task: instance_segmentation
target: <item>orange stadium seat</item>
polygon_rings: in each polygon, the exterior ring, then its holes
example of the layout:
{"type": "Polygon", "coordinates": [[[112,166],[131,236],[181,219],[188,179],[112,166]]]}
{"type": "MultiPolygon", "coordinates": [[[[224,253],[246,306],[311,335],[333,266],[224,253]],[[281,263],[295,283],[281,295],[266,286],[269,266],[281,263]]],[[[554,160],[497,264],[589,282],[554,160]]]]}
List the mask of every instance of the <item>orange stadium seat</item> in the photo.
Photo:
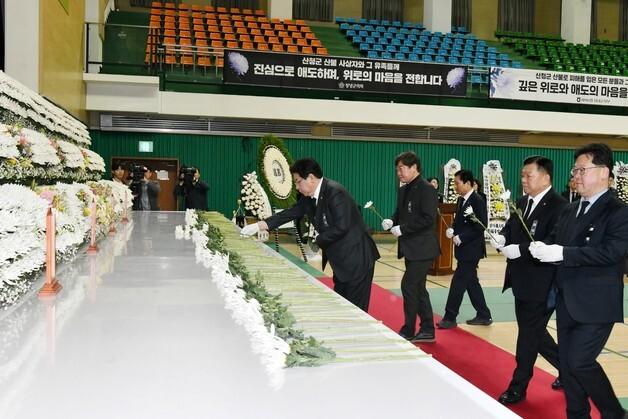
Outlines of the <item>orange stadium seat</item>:
{"type": "Polygon", "coordinates": [[[254,46],[255,45],[251,42],[242,42],[242,49],[251,50],[255,49],[254,46]]]}
{"type": "Polygon", "coordinates": [[[271,23],[276,24],[280,24],[281,22],[282,21],[278,18],[271,18],[270,21],[271,23]]]}
{"type": "Polygon", "coordinates": [[[178,6],[179,11],[180,10],[184,10],[186,11],[190,9],[190,7],[189,5],[184,3],[180,3],[178,6]]]}
{"type": "Polygon", "coordinates": [[[266,16],[266,15],[265,11],[261,9],[256,9],[258,10],[255,10],[254,14],[257,16],[266,16]]]}
{"type": "Polygon", "coordinates": [[[174,10],[170,9],[167,9],[163,11],[163,15],[168,16],[170,16],[174,18],[176,16],[176,12],[174,10]]]}
{"type": "Polygon", "coordinates": [[[221,31],[219,27],[220,26],[215,25],[211,25],[207,27],[208,32],[213,32],[220,33],[221,31]]]}
{"type": "Polygon", "coordinates": [[[284,48],[283,45],[279,44],[273,44],[272,47],[272,51],[275,52],[284,52],[284,48]]]}
{"type": "Polygon", "coordinates": [[[218,32],[211,32],[209,38],[211,40],[222,40],[222,34],[218,32]]]}
{"type": "Polygon", "coordinates": [[[151,7],[154,8],[162,8],[162,3],[158,1],[152,1],[151,3],[151,7]]]}
{"type": "Polygon", "coordinates": [[[247,15],[251,15],[253,14],[253,10],[251,9],[243,9],[242,12],[242,14],[247,15]]]}
{"type": "Polygon", "coordinates": [[[219,13],[218,19],[221,20],[230,20],[231,18],[229,14],[221,13],[220,15],[219,13]]]}
{"type": "Polygon", "coordinates": [[[235,35],[231,33],[224,33],[223,39],[229,41],[235,41],[237,39],[235,35]]]}
{"type": "Polygon", "coordinates": [[[243,20],[241,15],[231,15],[231,20],[235,22],[236,21],[241,21],[243,20]]]}
{"type": "Polygon", "coordinates": [[[297,32],[299,31],[297,26],[293,25],[288,25],[287,27],[287,31],[292,32],[297,32]]]}
{"type": "Polygon", "coordinates": [[[304,33],[311,33],[311,28],[308,26],[304,26],[302,27],[301,28],[301,32],[304,33]]]}
{"type": "Polygon", "coordinates": [[[197,32],[195,31],[204,32],[205,30],[205,29],[204,25],[194,25],[193,28],[194,31],[197,32]]]}
{"type": "Polygon", "coordinates": [[[205,20],[201,18],[197,17],[195,19],[194,17],[192,21],[193,25],[203,25],[205,24],[205,20]]]}
{"type": "Polygon", "coordinates": [[[192,37],[190,32],[185,30],[180,30],[179,33],[179,37],[182,38],[190,38],[192,37]]]}
{"type": "Polygon", "coordinates": [[[239,27],[237,28],[236,29],[236,33],[239,34],[248,35],[248,31],[247,28],[239,27]]]}
{"type": "Polygon", "coordinates": [[[288,45],[287,48],[287,52],[292,53],[298,53],[299,51],[297,46],[293,45],[288,45]]]}
{"type": "Polygon", "coordinates": [[[250,29],[250,35],[255,36],[261,36],[262,34],[261,30],[254,28],[252,29],[250,29]]]}
{"type": "Polygon", "coordinates": [[[244,35],[240,35],[238,36],[238,40],[241,42],[252,42],[250,35],[246,34],[244,35]]]}
{"type": "Polygon", "coordinates": [[[296,25],[301,26],[307,25],[305,21],[303,20],[297,20],[295,21],[296,25]]]}
{"type": "Polygon", "coordinates": [[[224,48],[224,44],[222,40],[212,40],[211,42],[211,46],[214,48],[224,48]]]}
{"type": "Polygon", "coordinates": [[[197,39],[199,38],[195,39],[195,45],[198,47],[207,47],[208,45],[207,40],[205,39],[197,39]]]}
{"type": "Polygon", "coordinates": [[[265,37],[258,35],[259,36],[255,36],[253,40],[254,40],[255,43],[265,43],[265,37]]]}
{"type": "Polygon", "coordinates": [[[181,64],[185,66],[194,66],[195,63],[194,58],[192,55],[183,54],[181,58],[181,64]]]}
{"type": "Polygon", "coordinates": [[[286,29],[286,27],[282,24],[274,24],[274,25],[273,29],[277,31],[285,31],[286,29]]]}
{"type": "Polygon", "coordinates": [[[167,3],[164,3],[163,7],[167,9],[174,9],[175,7],[175,3],[169,2],[165,2],[167,3]]]}
{"type": "Polygon", "coordinates": [[[278,31],[278,37],[282,38],[289,37],[289,36],[288,32],[284,31],[278,31]]]}
{"type": "Polygon", "coordinates": [[[212,6],[207,5],[209,6],[204,6],[204,11],[207,13],[213,13],[215,12],[215,8],[212,6]]]}
{"type": "Polygon", "coordinates": [[[301,46],[301,52],[304,54],[313,54],[313,49],[311,47],[307,46],[303,46],[302,48],[301,46]]]}
{"type": "Polygon", "coordinates": [[[319,55],[328,55],[328,51],[327,49],[323,47],[320,47],[316,49],[316,53],[319,55]]]}
{"type": "Polygon", "coordinates": [[[224,58],[220,57],[217,57],[216,62],[216,67],[221,68],[225,67],[224,66],[224,58]]]}
{"type": "Polygon", "coordinates": [[[206,39],[207,37],[205,32],[203,31],[195,31],[194,33],[194,37],[197,39],[206,39]]]}
{"type": "Polygon", "coordinates": [[[167,37],[175,37],[176,35],[176,31],[173,29],[166,29],[163,31],[163,35],[167,37]]]}
{"type": "Polygon", "coordinates": [[[280,44],[280,42],[278,38],[276,37],[269,37],[268,42],[270,44],[280,44]]]}
{"type": "Polygon", "coordinates": [[[312,33],[306,33],[305,36],[306,39],[314,40],[317,39],[315,35],[312,33]]]}
{"type": "Polygon", "coordinates": [[[235,14],[240,14],[241,12],[239,8],[235,7],[231,7],[229,11],[232,15],[235,14]]]}
{"type": "Polygon", "coordinates": [[[270,23],[269,19],[266,17],[258,17],[257,21],[261,23],[270,23]]]}
{"type": "Polygon", "coordinates": [[[273,37],[277,36],[274,30],[270,29],[266,29],[268,30],[264,30],[263,34],[267,37],[273,37]]]}
{"type": "Polygon", "coordinates": [[[219,22],[215,19],[208,19],[210,18],[206,19],[206,23],[209,27],[209,25],[215,26],[218,26],[219,24],[219,22]]]}
{"type": "Polygon", "coordinates": [[[254,16],[245,16],[244,21],[249,22],[257,22],[257,18],[254,16]]]}
{"type": "Polygon", "coordinates": [[[183,22],[179,22],[179,30],[189,31],[191,30],[189,22],[185,22],[181,21],[183,22]]]}
{"type": "Polygon", "coordinates": [[[315,39],[311,41],[310,45],[313,47],[322,47],[322,43],[317,39],[315,39]]]}
{"type": "Polygon", "coordinates": [[[244,28],[246,31],[246,27],[244,23],[245,22],[238,21],[234,21],[234,23],[233,27],[236,28],[244,28]]]}
{"type": "Polygon", "coordinates": [[[227,47],[228,48],[235,49],[239,48],[239,43],[236,41],[228,41],[226,45],[227,47]]]}
{"type": "Polygon", "coordinates": [[[306,40],[304,39],[297,39],[296,41],[296,45],[301,46],[308,46],[308,44],[306,40]]]}
{"type": "Polygon", "coordinates": [[[259,29],[259,26],[257,22],[247,22],[246,25],[249,29],[259,29]]]}
{"type": "Polygon", "coordinates": [[[197,64],[202,67],[207,67],[211,66],[211,61],[209,56],[201,55],[203,56],[199,56],[198,59],[197,64]]]}
{"type": "Polygon", "coordinates": [[[304,38],[303,37],[303,35],[299,32],[292,32],[291,35],[292,38],[296,40],[304,38]]]}
{"type": "Polygon", "coordinates": [[[199,12],[204,12],[204,7],[200,5],[192,5],[191,8],[192,11],[199,12]]]}
{"type": "Polygon", "coordinates": [[[224,7],[217,7],[216,10],[219,13],[223,13],[223,14],[227,13],[227,9],[224,7]]]}
{"type": "Polygon", "coordinates": [[[285,45],[294,45],[292,38],[288,37],[286,38],[282,38],[282,44],[285,45]]]}
{"type": "Polygon", "coordinates": [[[258,43],[257,46],[257,50],[260,51],[269,51],[269,47],[268,44],[262,43],[258,43]]]}

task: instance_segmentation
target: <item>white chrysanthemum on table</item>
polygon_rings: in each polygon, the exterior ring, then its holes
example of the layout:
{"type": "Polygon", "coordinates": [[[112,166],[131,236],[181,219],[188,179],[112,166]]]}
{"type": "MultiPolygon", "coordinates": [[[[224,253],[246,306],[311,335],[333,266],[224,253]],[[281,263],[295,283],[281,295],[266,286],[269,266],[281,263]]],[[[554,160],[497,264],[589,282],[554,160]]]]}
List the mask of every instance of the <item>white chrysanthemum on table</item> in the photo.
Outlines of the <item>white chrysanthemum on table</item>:
{"type": "Polygon", "coordinates": [[[0,157],[5,158],[19,158],[20,154],[18,147],[18,139],[11,134],[6,128],[7,127],[0,123],[0,157]]]}
{"type": "Polygon", "coordinates": [[[81,150],[86,160],[86,165],[89,170],[93,171],[104,172],[105,170],[105,165],[104,161],[101,156],[89,149],[82,148],[81,150]]]}
{"type": "Polygon", "coordinates": [[[53,145],[52,141],[42,134],[38,132],[26,128],[22,128],[19,133],[20,143],[24,146],[27,151],[27,157],[30,157],[33,163],[43,166],[53,165],[59,165],[61,162],[57,154],[57,150],[53,145]]]}

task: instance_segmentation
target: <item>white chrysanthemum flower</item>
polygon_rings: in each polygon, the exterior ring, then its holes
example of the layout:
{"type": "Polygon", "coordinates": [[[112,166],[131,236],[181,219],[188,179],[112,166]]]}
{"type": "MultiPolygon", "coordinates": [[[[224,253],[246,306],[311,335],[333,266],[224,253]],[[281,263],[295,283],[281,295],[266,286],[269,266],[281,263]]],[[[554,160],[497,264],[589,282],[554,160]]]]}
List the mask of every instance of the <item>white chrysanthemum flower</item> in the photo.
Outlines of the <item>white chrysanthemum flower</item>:
{"type": "Polygon", "coordinates": [[[464,216],[467,217],[475,213],[472,206],[468,206],[465,210],[464,212],[464,216]]]}
{"type": "Polygon", "coordinates": [[[458,87],[462,83],[466,81],[466,70],[460,66],[449,71],[446,78],[447,83],[450,88],[454,89],[458,87]]]}
{"type": "Polygon", "coordinates": [[[365,210],[366,209],[370,208],[373,204],[373,201],[368,201],[364,206],[365,210]]]}
{"type": "Polygon", "coordinates": [[[235,52],[229,52],[228,59],[229,65],[234,72],[239,76],[243,76],[248,72],[249,68],[249,64],[247,59],[242,54],[235,52]]]}
{"type": "Polygon", "coordinates": [[[503,201],[509,201],[511,196],[511,191],[509,190],[507,190],[501,194],[500,197],[503,201]]]}

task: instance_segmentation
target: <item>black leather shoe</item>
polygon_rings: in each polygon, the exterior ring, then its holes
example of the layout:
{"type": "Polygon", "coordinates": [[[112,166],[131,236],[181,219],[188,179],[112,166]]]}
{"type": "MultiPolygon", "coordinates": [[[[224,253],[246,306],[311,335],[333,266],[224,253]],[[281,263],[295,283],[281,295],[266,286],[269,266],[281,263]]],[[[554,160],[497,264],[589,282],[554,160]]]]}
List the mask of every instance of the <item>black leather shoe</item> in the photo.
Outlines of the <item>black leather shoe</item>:
{"type": "Polygon", "coordinates": [[[491,318],[486,319],[482,318],[480,318],[476,316],[472,319],[466,321],[466,324],[471,325],[475,325],[488,326],[492,324],[493,322],[491,318]]]}
{"type": "Polygon", "coordinates": [[[558,390],[563,389],[564,386],[560,378],[561,377],[558,377],[552,382],[551,387],[554,390],[558,390]]]}
{"type": "Polygon", "coordinates": [[[507,404],[512,404],[517,403],[525,399],[526,395],[525,393],[519,392],[518,391],[509,389],[502,393],[498,399],[499,402],[506,405],[507,404]]]}
{"type": "Polygon", "coordinates": [[[435,336],[434,332],[423,332],[421,331],[415,335],[411,340],[413,342],[420,343],[424,343],[435,342],[435,336]]]}
{"type": "Polygon", "coordinates": [[[437,324],[438,328],[443,329],[451,329],[456,327],[457,325],[456,321],[452,320],[448,320],[443,318],[437,324]]]}
{"type": "Polygon", "coordinates": [[[401,337],[409,341],[413,340],[414,334],[406,334],[404,330],[400,330],[398,333],[401,337]]]}

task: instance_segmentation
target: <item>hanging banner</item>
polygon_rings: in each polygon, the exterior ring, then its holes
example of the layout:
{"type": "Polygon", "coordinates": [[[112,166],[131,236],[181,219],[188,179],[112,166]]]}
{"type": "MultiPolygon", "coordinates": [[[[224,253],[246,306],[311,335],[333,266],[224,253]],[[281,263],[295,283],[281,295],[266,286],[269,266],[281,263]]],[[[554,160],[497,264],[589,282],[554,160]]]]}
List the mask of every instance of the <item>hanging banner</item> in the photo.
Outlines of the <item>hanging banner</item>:
{"type": "Polygon", "coordinates": [[[224,84],[237,84],[291,88],[313,89],[363,92],[466,97],[467,66],[460,66],[411,62],[407,61],[391,61],[363,58],[273,53],[242,50],[225,50],[223,80],[224,84]]]}
{"type": "Polygon", "coordinates": [[[628,77],[574,73],[524,69],[491,67],[490,72],[490,85],[489,94],[491,98],[549,102],[572,103],[594,105],[619,106],[624,107],[628,106],[628,77]]]}

